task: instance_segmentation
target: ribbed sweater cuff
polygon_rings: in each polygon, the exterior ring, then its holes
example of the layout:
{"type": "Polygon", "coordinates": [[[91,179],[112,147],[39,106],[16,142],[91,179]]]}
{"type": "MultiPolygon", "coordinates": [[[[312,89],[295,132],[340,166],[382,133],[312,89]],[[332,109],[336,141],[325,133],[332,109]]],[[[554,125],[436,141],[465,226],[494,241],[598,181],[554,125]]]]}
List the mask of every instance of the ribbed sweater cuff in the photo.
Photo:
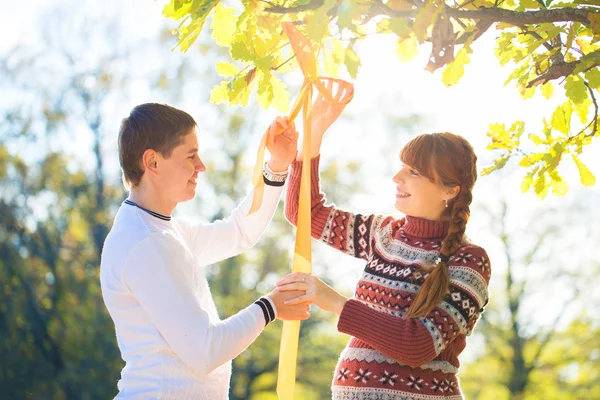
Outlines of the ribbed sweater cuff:
{"type": "MultiPolygon", "coordinates": [[[[311,203],[320,201],[320,180],[319,175],[320,155],[311,159],[311,203]]],[[[289,178],[289,187],[291,190],[289,194],[294,198],[298,198],[303,164],[302,161],[294,161],[291,166],[291,170],[289,178]]]]}

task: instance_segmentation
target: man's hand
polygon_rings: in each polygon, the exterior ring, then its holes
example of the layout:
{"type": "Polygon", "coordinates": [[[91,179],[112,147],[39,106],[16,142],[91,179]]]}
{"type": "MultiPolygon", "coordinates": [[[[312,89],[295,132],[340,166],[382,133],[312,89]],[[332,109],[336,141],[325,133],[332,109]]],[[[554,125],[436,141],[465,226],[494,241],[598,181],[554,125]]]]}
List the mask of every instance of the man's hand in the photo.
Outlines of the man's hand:
{"type": "Polygon", "coordinates": [[[267,141],[267,148],[271,156],[268,165],[273,172],[283,172],[287,170],[289,166],[294,160],[296,156],[298,147],[298,135],[293,121],[289,121],[287,118],[277,117],[273,122],[269,128],[269,138],[267,141]],[[276,135],[280,130],[284,130],[280,134],[276,135]]]}
{"type": "Polygon", "coordinates": [[[310,316],[309,311],[311,302],[309,301],[293,304],[285,304],[286,300],[293,299],[306,293],[303,291],[288,291],[282,292],[276,288],[272,292],[267,295],[275,304],[277,312],[277,319],[284,320],[307,320],[310,316]]]}
{"type": "Polygon", "coordinates": [[[286,301],[286,305],[304,304],[313,302],[322,309],[328,311],[333,312],[340,315],[348,299],[340,294],[316,276],[298,272],[294,272],[283,277],[277,284],[277,290],[282,292],[295,294],[292,299],[286,301]]]}

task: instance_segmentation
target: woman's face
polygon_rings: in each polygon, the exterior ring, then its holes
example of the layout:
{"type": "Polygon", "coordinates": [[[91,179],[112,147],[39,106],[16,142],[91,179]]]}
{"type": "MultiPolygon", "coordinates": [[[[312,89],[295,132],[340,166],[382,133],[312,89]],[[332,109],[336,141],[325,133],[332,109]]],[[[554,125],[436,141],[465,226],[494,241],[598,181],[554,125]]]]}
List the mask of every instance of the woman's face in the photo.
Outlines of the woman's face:
{"type": "Polygon", "coordinates": [[[408,216],[417,217],[436,221],[442,219],[442,215],[446,207],[445,200],[449,201],[458,194],[459,188],[458,186],[451,188],[443,186],[420,174],[418,170],[408,164],[403,164],[393,179],[396,184],[396,200],[395,205],[396,209],[408,216]]]}

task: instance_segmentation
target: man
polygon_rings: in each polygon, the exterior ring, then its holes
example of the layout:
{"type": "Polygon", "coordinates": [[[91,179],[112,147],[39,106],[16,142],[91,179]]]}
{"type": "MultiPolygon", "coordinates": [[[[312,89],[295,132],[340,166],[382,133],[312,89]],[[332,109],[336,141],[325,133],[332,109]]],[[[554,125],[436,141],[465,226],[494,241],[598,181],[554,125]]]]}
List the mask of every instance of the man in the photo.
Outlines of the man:
{"type": "Polygon", "coordinates": [[[273,291],[226,320],[219,319],[202,267],[239,254],[253,246],[266,228],[277,207],[290,163],[295,159],[297,148],[297,134],[292,124],[280,118],[273,122],[287,129],[268,146],[271,157],[263,172],[265,186],[262,204],[256,212],[248,216],[252,198],[252,193],[234,210],[229,218],[211,224],[194,226],[170,216],[178,203],[192,199],[195,195],[196,179],[206,168],[199,156],[196,121],[185,112],[163,104],[143,104],[136,107],[122,122],[119,134],[119,153],[124,182],[130,193],[116,215],[113,226],[105,242],[102,254],[100,277],[104,302],[115,324],[118,345],[126,365],[122,371],[117,399],[227,399],[232,359],[245,349],[274,318],[303,320],[309,317],[307,304],[288,306],[283,302],[299,293],[273,291]]]}

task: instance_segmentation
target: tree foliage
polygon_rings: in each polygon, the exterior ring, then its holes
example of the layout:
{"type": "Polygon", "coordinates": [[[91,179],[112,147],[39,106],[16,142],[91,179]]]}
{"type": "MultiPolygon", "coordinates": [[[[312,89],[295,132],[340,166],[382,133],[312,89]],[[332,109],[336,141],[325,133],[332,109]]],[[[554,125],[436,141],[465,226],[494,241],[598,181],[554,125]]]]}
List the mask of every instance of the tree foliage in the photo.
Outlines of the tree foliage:
{"type": "Polygon", "coordinates": [[[503,202],[499,211],[489,212],[491,221],[489,228],[499,240],[502,249],[501,256],[496,259],[494,280],[491,289],[491,301],[476,329],[476,334],[486,343],[477,359],[461,370],[460,377],[467,398],[488,399],[545,399],[554,398],[569,399],[596,398],[600,393],[600,363],[600,341],[597,336],[600,330],[594,310],[598,309],[598,301],[589,295],[599,283],[600,259],[593,254],[586,254],[584,249],[597,240],[599,231],[586,225],[590,212],[579,198],[568,211],[554,210],[552,219],[545,219],[535,213],[516,224],[531,227],[525,230],[511,223],[516,207],[503,202]],[[574,238],[566,237],[565,231],[580,233],[574,238]],[[500,270],[505,260],[507,269],[500,270]],[[537,223],[528,223],[529,218],[537,223]]]}
{"type": "Polygon", "coordinates": [[[355,49],[356,42],[372,34],[391,34],[397,37],[397,54],[401,61],[411,60],[418,53],[420,46],[428,46],[431,54],[425,69],[432,72],[442,68],[441,78],[447,86],[459,83],[472,56],[472,44],[494,25],[498,32],[495,52],[499,63],[514,69],[505,82],[516,86],[524,99],[528,99],[538,93],[547,98],[557,96],[556,89],[564,99],[544,120],[541,131],[527,131],[523,120],[510,125],[491,123],[487,134],[490,139],[488,148],[500,152],[493,165],[483,170],[484,175],[504,167],[511,158],[526,170],[522,185],[523,192],[532,190],[543,199],[549,191],[560,196],[567,192],[568,184],[556,168],[567,158],[577,166],[582,185],[593,186],[597,179],[579,157],[598,131],[598,106],[596,98],[600,84],[600,15],[599,2],[592,0],[559,1],[553,0],[469,0],[459,1],[423,0],[245,0],[228,6],[221,0],[171,0],[162,11],[165,16],[178,22],[179,48],[184,52],[192,45],[212,15],[210,29],[215,42],[229,50],[231,59],[217,63],[216,70],[224,79],[212,90],[212,102],[246,105],[251,92],[256,92],[260,105],[286,110],[290,96],[279,76],[297,68],[287,40],[280,27],[281,21],[293,21],[312,40],[325,74],[337,78],[343,65],[352,78],[356,77],[362,62],[355,49]]]}

